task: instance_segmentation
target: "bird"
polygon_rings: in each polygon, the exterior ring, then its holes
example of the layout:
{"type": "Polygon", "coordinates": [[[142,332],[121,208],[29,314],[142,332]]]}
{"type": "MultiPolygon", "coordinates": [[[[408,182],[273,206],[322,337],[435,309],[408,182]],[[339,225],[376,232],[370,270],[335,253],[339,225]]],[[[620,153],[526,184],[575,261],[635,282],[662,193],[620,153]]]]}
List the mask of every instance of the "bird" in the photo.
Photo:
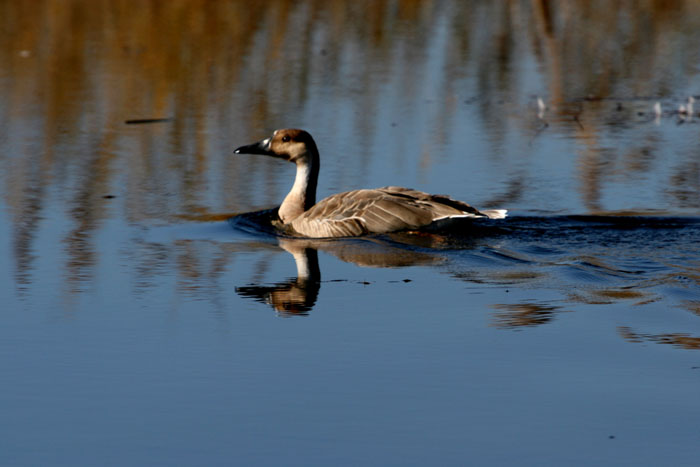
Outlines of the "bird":
{"type": "Polygon", "coordinates": [[[538,116],[539,120],[544,118],[544,114],[547,108],[542,98],[538,96],[536,100],[537,105],[538,109],[538,116]]]}
{"type": "Polygon", "coordinates": [[[334,194],[316,203],[316,195],[320,163],[320,158],[316,143],[308,132],[300,129],[277,129],[271,136],[255,143],[239,147],[234,150],[234,154],[259,154],[281,159],[296,164],[296,177],[293,185],[276,212],[283,231],[292,236],[311,238],[357,237],[367,235],[419,230],[437,225],[442,225],[447,221],[463,218],[501,219],[506,217],[508,211],[500,209],[480,211],[468,204],[445,195],[435,195],[404,187],[390,186],[373,189],[361,189],[334,194]]]}

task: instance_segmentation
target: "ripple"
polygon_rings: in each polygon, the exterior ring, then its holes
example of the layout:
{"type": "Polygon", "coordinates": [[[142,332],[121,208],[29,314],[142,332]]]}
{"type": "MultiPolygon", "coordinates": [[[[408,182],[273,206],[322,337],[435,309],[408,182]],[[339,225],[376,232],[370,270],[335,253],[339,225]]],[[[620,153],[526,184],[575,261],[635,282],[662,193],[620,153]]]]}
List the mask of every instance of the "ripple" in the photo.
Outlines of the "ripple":
{"type": "MultiPolygon", "coordinates": [[[[501,221],[468,221],[438,234],[405,232],[348,239],[294,239],[337,256],[341,260],[364,266],[401,267],[416,265],[434,265],[442,268],[454,278],[471,283],[489,283],[503,286],[511,284],[543,286],[560,291],[570,301],[592,304],[628,301],[636,305],[656,303],[663,298],[670,298],[680,306],[693,306],[699,294],[694,290],[700,282],[697,260],[700,250],[697,240],[700,236],[700,219],[689,217],[570,215],[566,216],[517,216],[501,221]]],[[[252,236],[288,238],[273,225],[274,209],[236,216],[228,221],[233,228],[252,236]]]]}

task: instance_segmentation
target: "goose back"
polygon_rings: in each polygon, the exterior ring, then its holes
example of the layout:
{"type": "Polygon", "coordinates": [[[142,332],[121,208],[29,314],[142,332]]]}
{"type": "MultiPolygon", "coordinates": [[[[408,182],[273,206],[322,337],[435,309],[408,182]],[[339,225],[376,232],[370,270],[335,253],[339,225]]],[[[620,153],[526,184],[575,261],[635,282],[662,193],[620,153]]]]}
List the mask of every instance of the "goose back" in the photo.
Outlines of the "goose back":
{"type": "Polygon", "coordinates": [[[312,238],[358,236],[370,233],[386,233],[395,231],[417,229],[427,226],[436,220],[451,217],[489,217],[469,205],[444,195],[434,195],[407,188],[390,186],[381,188],[356,190],[332,195],[312,207],[291,222],[291,226],[298,234],[312,238]]]}

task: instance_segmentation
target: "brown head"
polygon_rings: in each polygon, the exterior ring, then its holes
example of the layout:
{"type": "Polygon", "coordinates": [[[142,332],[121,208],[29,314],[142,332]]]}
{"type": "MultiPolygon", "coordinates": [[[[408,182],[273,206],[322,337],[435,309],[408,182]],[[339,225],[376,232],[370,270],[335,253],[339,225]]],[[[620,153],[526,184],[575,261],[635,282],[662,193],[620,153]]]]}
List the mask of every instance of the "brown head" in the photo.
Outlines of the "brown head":
{"type": "Polygon", "coordinates": [[[233,153],[240,154],[261,154],[283,159],[295,163],[297,168],[297,172],[294,185],[280,206],[278,214],[283,223],[287,224],[307,210],[315,204],[317,181],[320,166],[318,151],[314,141],[310,134],[303,130],[295,129],[281,129],[275,131],[270,137],[256,143],[237,148],[233,153]]]}
{"type": "Polygon", "coordinates": [[[278,129],[270,137],[255,143],[237,148],[233,153],[240,154],[261,154],[279,158],[296,163],[305,163],[311,165],[318,165],[318,151],[315,142],[309,133],[303,130],[297,129],[278,129]]]}

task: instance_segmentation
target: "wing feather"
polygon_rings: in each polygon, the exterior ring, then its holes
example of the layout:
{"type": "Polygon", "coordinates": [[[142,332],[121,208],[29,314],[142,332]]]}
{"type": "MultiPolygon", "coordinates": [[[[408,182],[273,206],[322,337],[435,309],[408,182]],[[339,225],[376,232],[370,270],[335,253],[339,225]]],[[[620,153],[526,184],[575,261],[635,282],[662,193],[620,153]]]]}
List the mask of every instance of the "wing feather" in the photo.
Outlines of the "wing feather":
{"type": "Polygon", "coordinates": [[[444,195],[434,195],[406,188],[389,186],[376,189],[364,189],[335,194],[321,201],[292,221],[291,225],[299,234],[309,237],[346,237],[363,235],[369,233],[386,233],[395,231],[422,228],[436,220],[452,217],[492,217],[491,212],[483,213],[467,204],[444,195]]]}

